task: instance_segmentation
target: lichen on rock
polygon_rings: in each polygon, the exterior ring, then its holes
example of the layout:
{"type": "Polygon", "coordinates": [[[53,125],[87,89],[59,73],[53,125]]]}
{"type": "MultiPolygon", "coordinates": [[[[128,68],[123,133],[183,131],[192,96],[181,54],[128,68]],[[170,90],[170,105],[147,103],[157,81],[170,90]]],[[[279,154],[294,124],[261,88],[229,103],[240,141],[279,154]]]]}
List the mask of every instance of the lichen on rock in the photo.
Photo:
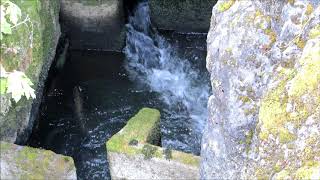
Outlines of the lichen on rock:
{"type": "Polygon", "coordinates": [[[217,8],[219,12],[223,12],[229,9],[235,2],[235,0],[230,0],[228,1],[219,1],[218,5],[217,3],[218,8],[217,8]]]}
{"type": "Polygon", "coordinates": [[[0,142],[1,154],[1,179],[76,179],[76,171],[73,160],[71,157],[56,154],[51,151],[38,149],[27,147],[20,146],[4,142],[0,142]]]}
{"type": "Polygon", "coordinates": [[[214,7],[208,39],[207,68],[211,74],[213,93],[209,100],[208,107],[210,113],[208,123],[203,136],[201,171],[202,178],[206,179],[223,177],[227,178],[290,179],[302,179],[319,178],[319,165],[315,162],[320,162],[320,124],[320,38],[319,34],[320,12],[320,3],[312,0],[296,0],[294,1],[235,1],[230,8],[226,8],[222,11],[218,5],[225,2],[220,2],[214,7]],[[234,62],[230,65],[230,60],[234,62]]]}

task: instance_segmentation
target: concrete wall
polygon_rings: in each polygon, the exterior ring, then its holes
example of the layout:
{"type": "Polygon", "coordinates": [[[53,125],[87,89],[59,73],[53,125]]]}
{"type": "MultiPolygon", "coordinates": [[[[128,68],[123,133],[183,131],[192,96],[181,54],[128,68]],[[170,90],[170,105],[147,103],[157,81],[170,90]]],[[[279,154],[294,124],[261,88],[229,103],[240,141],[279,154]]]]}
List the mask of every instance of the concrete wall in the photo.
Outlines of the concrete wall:
{"type": "Polygon", "coordinates": [[[0,179],[38,179],[60,179],[77,180],[76,170],[73,159],[70,157],[56,154],[51,151],[47,150],[33,148],[25,146],[20,146],[13,144],[4,142],[0,142],[0,147],[1,151],[0,155],[1,163],[1,168],[0,179]]]}
{"type": "Polygon", "coordinates": [[[123,0],[101,0],[97,1],[87,0],[61,0],[61,21],[63,29],[66,30],[67,34],[71,41],[70,49],[95,49],[104,50],[121,51],[124,46],[125,40],[125,31],[124,27],[125,21],[124,15],[123,0]]]}
{"type": "Polygon", "coordinates": [[[143,154],[130,155],[123,153],[119,153],[109,152],[108,156],[110,171],[112,179],[199,179],[199,168],[195,166],[192,166],[172,160],[168,160],[163,158],[158,158],[154,157],[150,159],[146,159],[143,154]]]}
{"type": "MultiPolygon", "coordinates": [[[[60,34],[60,27],[58,19],[60,6],[57,1],[47,0],[34,0],[30,1],[20,0],[11,0],[21,9],[22,15],[18,22],[20,25],[12,29],[12,34],[4,35],[1,41],[1,63],[7,72],[12,72],[15,70],[23,71],[33,84],[32,88],[36,90],[36,99],[28,99],[23,96],[17,103],[12,102],[12,94],[7,92],[3,93],[1,91],[0,102],[1,107],[0,114],[0,138],[2,141],[13,142],[20,144],[24,144],[31,133],[34,122],[36,120],[43,93],[44,85],[50,67],[55,55],[56,48],[60,34]]],[[[6,87],[5,83],[1,82],[1,88],[6,87]]],[[[16,89],[16,93],[21,91],[21,89],[16,89]]],[[[5,78],[1,78],[3,81],[5,78]]]]}
{"type": "Polygon", "coordinates": [[[139,113],[129,120],[127,124],[123,129],[107,141],[107,153],[110,171],[112,179],[199,179],[199,165],[200,157],[194,155],[178,151],[166,149],[153,144],[159,143],[160,137],[159,130],[160,114],[157,109],[143,108],[139,113]]]}
{"type": "Polygon", "coordinates": [[[151,21],[158,29],[165,30],[173,30],[181,32],[202,32],[207,33],[209,29],[212,8],[217,0],[149,0],[151,21]]]}

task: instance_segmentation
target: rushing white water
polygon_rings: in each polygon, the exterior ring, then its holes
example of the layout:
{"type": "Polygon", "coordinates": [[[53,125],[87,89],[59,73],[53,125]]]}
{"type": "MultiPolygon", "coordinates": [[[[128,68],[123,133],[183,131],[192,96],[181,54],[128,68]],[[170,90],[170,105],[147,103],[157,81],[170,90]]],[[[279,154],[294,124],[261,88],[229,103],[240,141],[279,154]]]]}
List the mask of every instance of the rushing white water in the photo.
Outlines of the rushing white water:
{"type": "MultiPolygon", "coordinates": [[[[167,110],[174,112],[170,115],[179,120],[171,123],[177,123],[178,126],[182,124],[188,128],[192,129],[193,138],[189,138],[185,143],[195,145],[200,147],[200,141],[202,133],[207,116],[207,102],[210,90],[208,81],[204,81],[199,69],[193,67],[189,59],[180,57],[173,46],[169,43],[151,27],[148,3],[143,2],[137,5],[133,16],[129,17],[129,24],[127,24],[127,41],[125,49],[125,53],[128,61],[127,68],[131,77],[132,78],[148,85],[151,90],[159,93],[162,99],[169,108],[167,110]],[[187,118],[180,118],[186,115],[178,113],[185,111],[190,120],[187,122],[182,122],[187,118]]],[[[174,148],[179,145],[179,141],[166,139],[162,139],[162,145],[167,146],[169,145],[174,148]]],[[[162,133],[171,130],[169,129],[162,130],[162,133]]],[[[185,149],[183,147],[179,149],[185,149]]]]}

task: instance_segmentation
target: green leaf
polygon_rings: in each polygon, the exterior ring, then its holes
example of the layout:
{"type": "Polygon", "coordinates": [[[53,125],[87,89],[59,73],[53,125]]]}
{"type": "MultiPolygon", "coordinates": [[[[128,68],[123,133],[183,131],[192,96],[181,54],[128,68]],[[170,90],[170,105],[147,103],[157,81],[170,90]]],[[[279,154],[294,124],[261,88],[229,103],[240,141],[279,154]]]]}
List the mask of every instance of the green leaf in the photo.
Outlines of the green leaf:
{"type": "Polygon", "coordinates": [[[0,7],[0,25],[1,33],[8,34],[12,34],[11,27],[9,23],[7,21],[5,17],[6,13],[5,12],[5,8],[2,4],[0,7]]]}
{"type": "Polygon", "coordinates": [[[8,74],[0,62],[0,78],[7,78],[8,74]]]}
{"type": "Polygon", "coordinates": [[[9,0],[2,0],[1,3],[1,4],[5,4],[9,2],[9,0]]]}
{"type": "Polygon", "coordinates": [[[1,24],[1,33],[8,34],[12,34],[11,26],[10,25],[6,20],[2,20],[0,26],[1,24]]]}
{"type": "Polygon", "coordinates": [[[19,71],[15,71],[11,73],[10,73],[8,77],[8,86],[7,93],[11,93],[12,97],[16,103],[17,102],[22,98],[20,97],[25,96],[27,99],[36,97],[34,91],[35,90],[31,87],[33,84],[31,81],[23,72],[19,71]]]}
{"type": "Polygon", "coordinates": [[[8,83],[7,78],[0,78],[0,94],[5,94],[6,92],[6,90],[8,85],[7,81],[8,83]]]}
{"type": "Polygon", "coordinates": [[[19,7],[15,4],[9,1],[7,4],[8,4],[7,11],[6,9],[6,14],[10,15],[9,16],[9,20],[15,25],[16,25],[18,21],[21,16],[21,11],[19,7]]]}
{"type": "Polygon", "coordinates": [[[4,19],[6,14],[5,11],[5,6],[3,5],[0,6],[0,10],[1,22],[2,20],[3,19],[4,19]]]}

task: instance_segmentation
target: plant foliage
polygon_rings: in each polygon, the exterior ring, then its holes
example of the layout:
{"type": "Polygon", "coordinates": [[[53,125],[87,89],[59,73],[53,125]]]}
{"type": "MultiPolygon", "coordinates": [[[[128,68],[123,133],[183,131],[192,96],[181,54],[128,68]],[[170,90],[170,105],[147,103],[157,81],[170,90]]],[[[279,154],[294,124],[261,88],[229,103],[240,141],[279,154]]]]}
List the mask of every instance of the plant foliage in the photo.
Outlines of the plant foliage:
{"type": "Polygon", "coordinates": [[[19,7],[15,4],[13,3],[8,0],[3,0],[1,3],[0,11],[1,21],[1,30],[0,39],[2,39],[3,34],[12,34],[12,27],[17,25],[18,21],[21,16],[21,11],[19,7]]]}
{"type": "MultiPolygon", "coordinates": [[[[24,96],[28,99],[31,98],[35,98],[34,88],[32,88],[33,84],[30,79],[26,76],[24,72],[19,71],[15,70],[12,72],[7,72],[4,68],[0,62],[1,71],[0,72],[0,94],[10,93],[14,101],[17,102],[24,96]]],[[[21,11],[19,7],[15,4],[8,0],[2,0],[0,8],[1,24],[1,29],[0,38],[2,41],[3,35],[9,35],[13,33],[12,30],[13,28],[19,26],[18,22],[21,17],[21,11]]]]}

